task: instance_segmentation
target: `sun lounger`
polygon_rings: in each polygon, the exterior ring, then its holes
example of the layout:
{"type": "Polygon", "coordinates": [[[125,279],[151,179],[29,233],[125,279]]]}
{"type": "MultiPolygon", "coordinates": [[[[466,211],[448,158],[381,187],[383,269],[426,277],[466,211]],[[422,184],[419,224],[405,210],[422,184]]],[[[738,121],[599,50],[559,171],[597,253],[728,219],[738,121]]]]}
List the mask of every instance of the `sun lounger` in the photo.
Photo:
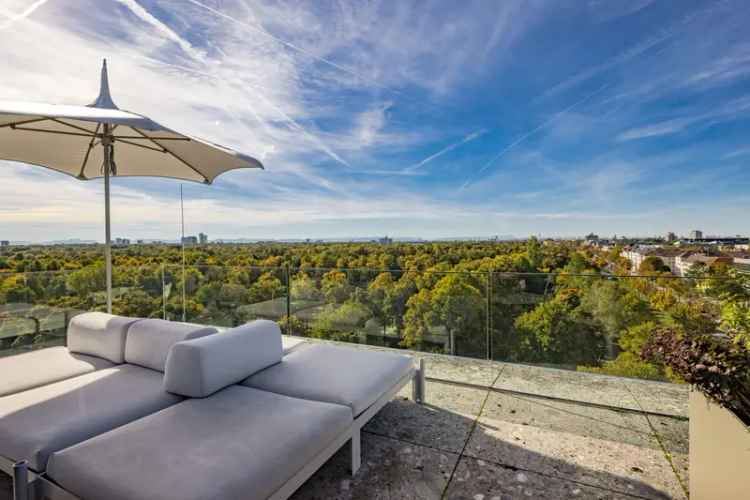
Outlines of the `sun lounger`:
{"type": "Polygon", "coordinates": [[[416,395],[421,395],[420,382],[423,371],[414,367],[412,358],[386,353],[376,353],[323,345],[307,345],[285,355],[278,324],[267,321],[259,321],[211,336],[174,343],[165,362],[164,393],[184,400],[51,454],[46,471],[42,476],[27,472],[26,464],[18,463],[14,469],[19,497],[25,499],[27,485],[37,498],[73,500],[79,498],[193,500],[213,499],[282,500],[289,497],[346,442],[352,441],[352,472],[358,471],[360,460],[359,437],[361,427],[406,384],[414,378],[416,395]],[[309,396],[295,397],[238,384],[261,380],[274,371],[288,383],[296,381],[301,369],[310,375],[301,388],[309,396]],[[301,354],[307,352],[321,356],[319,362],[301,354]],[[324,364],[332,374],[325,375],[324,364]]]}
{"type": "Polygon", "coordinates": [[[157,320],[141,320],[132,324],[128,330],[126,343],[119,343],[119,352],[114,348],[115,342],[104,342],[102,338],[110,335],[76,330],[70,333],[69,343],[75,347],[85,344],[109,351],[110,360],[124,360],[123,364],[89,373],[0,398],[0,469],[10,472],[14,461],[27,460],[30,468],[38,472],[44,471],[50,454],[182,401],[182,396],[168,393],[163,390],[164,369],[168,353],[172,345],[181,340],[201,337],[215,333],[216,329],[186,325],[157,320]]]}
{"type": "MultiPolygon", "coordinates": [[[[377,375],[378,383],[367,382],[365,391],[348,391],[345,404],[293,397],[234,384],[283,365],[290,356],[314,349],[311,344],[284,357],[280,332],[276,323],[259,321],[212,336],[176,343],[172,348],[166,363],[164,389],[189,399],[98,436],[52,454],[45,476],[30,479],[37,493],[66,500],[78,498],[193,500],[215,499],[282,500],[290,496],[345,443],[351,440],[353,447],[352,468],[355,473],[359,465],[359,436],[361,424],[353,418],[368,419],[414,376],[416,371],[410,358],[381,353],[366,357],[369,375],[377,375]],[[383,392],[372,401],[375,386],[384,387],[383,392]],[[381,372],[395,370],[398,380],[381,372]]],[[[354,349],[321,350],[332,372],[345,354],[366,360],[354,349]]],[[[310,375],[320,383],[329,383],[317,372],[310,375]]],[[[23,480],[25,469],[22,464],[17,467],[18,476],[23,480]]],[[[342,378],[351,378],[351,373],[340,371],[342,378]]],[[[319,365],[307,364],[317,370],[319,365]]]]}
{"type": "Polygon", "coordinates": [[[110,367],[123,362],[123,348],[128,328],[137,320],[97,312],[78,315],[70,320],[68,328],[69,347],[52,347],[0,359],[0,398],[13,394],[110,367]]]}

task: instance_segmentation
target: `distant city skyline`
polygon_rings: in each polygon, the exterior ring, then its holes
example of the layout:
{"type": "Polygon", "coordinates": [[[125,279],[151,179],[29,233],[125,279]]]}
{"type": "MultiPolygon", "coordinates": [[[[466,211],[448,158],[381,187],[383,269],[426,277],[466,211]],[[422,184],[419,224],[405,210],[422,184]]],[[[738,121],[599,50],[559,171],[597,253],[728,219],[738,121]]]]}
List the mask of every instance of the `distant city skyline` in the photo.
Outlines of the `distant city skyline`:
{"type": "MultiPolygon", "coordinates": [[[[692,235],[684,235],[676,234],[673,240],[669,236],[671,232],[666,235],[599,235],[592,233],[585,235],[517,235],[477,235],[433,237],[410,236],[374,235],[366,236],[356,235],[337,237],[299,237],[279,238],[275,237],[259,238],[232,237],[208,239],[207,234],[190,235],[180,238],[163,238],[117,237],[113,239],[113,245],[118,246],[137,244],[169,244],[178,245],[183,241],[188,245],[203,245],[213,243],[251,243],[273,241],[297,243],[332,242],[371,242],[385,244],[397,242],[442,241],[472,241],[477,240],[488,241],[495,240],[500,241],[523,240],[530,238],[584,240],[614,241],[614,239],[623,240],[663,241],[668,244],[678,240],[687,241],[693,240],[692,235]]],[[[48,244],[52,245],[103,244],[103,240],[71,238],[32,240],[0,240],[0,244],[48,244]]],[[[742,239],[749,239],[750,235],[736,234],[705,234],[701,239],[707,241],[713,239],[721,240],[742,239]]]]}
{"type": "MultiPolygon", "coordinates": [[[[348,9],[333,1],[290,3],[203,0],[199,2],[144,0],[55,2],[7,0],[0,9],[0,53],[6,78],[0,78],[0,99],[86,104],[95,98],[101,58],[108,57],[113,98],[121,108],[143,112],[166,125],[260,157],[268,170],[230,172],[211,186],[185,185],[186,234],[206,233],[213,239],[310,239],[367,236],[442,238],[502,235],[582,236],[591,232],[601,235],[685,235],[697,228],[708,234],[750,234],[750,30],[750,7],[743,0],[625,1],[550,2],[545,0],[513,0],[489,3],[362,2],[348,9]]],[[[101,182],[80,182],[43,169],[0,161],[0,239],[40,242],[60,238],[103,240],[103,196],[101,182]]],[[[179,183],[131,178],[113,181],[113,234],[132,239],[180,239],[179,183]]]]}

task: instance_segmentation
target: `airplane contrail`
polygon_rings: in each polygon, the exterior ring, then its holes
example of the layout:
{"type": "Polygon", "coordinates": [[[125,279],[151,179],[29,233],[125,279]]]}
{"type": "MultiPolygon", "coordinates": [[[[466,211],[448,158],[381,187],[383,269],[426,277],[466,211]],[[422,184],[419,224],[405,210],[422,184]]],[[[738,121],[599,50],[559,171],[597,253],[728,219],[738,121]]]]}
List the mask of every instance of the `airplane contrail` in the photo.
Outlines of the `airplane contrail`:
{"type": "Polygon", "coordinates": [[[402,170],[402,173],[410,173],[437,158],[453,150],[484,135],[488,131],[485,129],[481,129],[467,135],[462,139],[445,147],[439,151],[433,154],[413,165],[402,170]]]}
{"type": "Polygon", "coordinates": [[[12,25],[16,22],[24,19],[31,15],[35,11],[40,7],[47,3],[48,0],[38,0],[32,4],[19,14],[14,15],[10,15],[8,19],[4,22],[0,24],[0,30],[4,30],[12,25]]]}
{"type": "Polygon", "coordinates": [[[130,11],[141,20],[155,28],[167,38],[179,45],[181,49],[193,58],[203,61],[205,57],[203,53],[195,48],[192,44],[179,35],[168,26],[154,16],[145,8],[135,0],[116,0],[130,11]]]}
{"type": "Polygon", "coordinates": [[[549,125],[566,113],[581,105],[596,95],[602,92],[608,85],[603,86],[566,108],[558,112],[538,126],[522,135],[499,152],[473,175],[468,178],[460,188],[462,190],[470,185],[474,178],[480,175],[499,159],[499,158],[536,133],[549,125]]]}

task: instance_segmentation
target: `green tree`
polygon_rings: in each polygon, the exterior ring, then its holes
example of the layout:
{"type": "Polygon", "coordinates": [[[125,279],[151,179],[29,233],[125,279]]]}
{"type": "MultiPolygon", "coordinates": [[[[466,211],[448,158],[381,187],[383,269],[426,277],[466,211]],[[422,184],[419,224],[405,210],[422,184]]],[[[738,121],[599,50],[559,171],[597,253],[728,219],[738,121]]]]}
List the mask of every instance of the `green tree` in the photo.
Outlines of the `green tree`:
{"type": "Polygon", "coordinates": [[[449,349],[452,354],[475,355],[481,355],[486,343],[486,300],[482,291],[472,284],[467,276],[463,274],[448,274],[437,283],[432,291],[432,306],[434,313],[433,319],[446,328],[449,339],[449,349]]]}
{"type": "Polygon", "coordinates": [[[519,347],[522,360],[530,362],[581,365],[582,364],[597,365],[605,353],[605,344],[604,337],[594,323],[581,314],[570,301],[562,297],[556,297],[540,304],[532,310],[519,316],[514,323],[519,336],[519,347]]]}

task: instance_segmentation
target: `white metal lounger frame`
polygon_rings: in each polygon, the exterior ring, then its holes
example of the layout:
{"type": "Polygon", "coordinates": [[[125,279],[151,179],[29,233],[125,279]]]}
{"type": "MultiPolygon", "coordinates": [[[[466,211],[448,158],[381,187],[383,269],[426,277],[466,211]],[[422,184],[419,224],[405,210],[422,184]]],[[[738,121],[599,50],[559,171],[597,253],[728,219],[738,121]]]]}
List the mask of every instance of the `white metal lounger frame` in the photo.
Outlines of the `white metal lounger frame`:
{"type": "MultiPolygon", "coordinates": [[[[425,400],[425,362],[420,358],[418,366],[414,366],[411,370],[369,407],[356,417],[347,431],[338,436],[332,443],[310,461],[277,491],[270,496],[267,500],[286,500],[338,451],[347,441],[351,441],[351,472],[354,477],[361,465],[361,430],[385,405],[391,401],[400,390],[410,382],[412,383],[412,396],[415,402],[422,404],[425,400]]],[[[13,500],[80,500],[80,498],[53,482],[44,474],[37,474],[28,470],[27,461],[14,462],[0,455],[0,469],[13,477],[13,500]]]]}

